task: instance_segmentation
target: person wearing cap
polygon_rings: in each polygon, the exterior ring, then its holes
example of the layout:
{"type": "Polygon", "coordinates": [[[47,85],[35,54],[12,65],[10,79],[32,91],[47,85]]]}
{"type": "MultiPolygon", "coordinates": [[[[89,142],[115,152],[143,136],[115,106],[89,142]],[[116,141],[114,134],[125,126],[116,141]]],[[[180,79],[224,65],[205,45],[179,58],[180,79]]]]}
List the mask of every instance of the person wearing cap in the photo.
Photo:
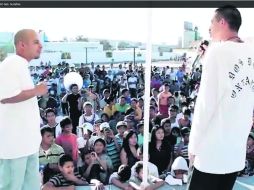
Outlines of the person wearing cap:
{"type": "Polygon", "coordinates": [[[93,131],[93,125],[91,123],[85,122],[87,123],[84,123],[78,127],[80,130],[81,133],[82,131],[82,136],[78,138],[77,139],[78,148],[79,150],[84,148],[88,150],[90,150],[91,141],[90,139],[92,135],[93,131]]]}
{"type": "Polygon", "coordinates": [[[169,84],[167,83],[165,83],[163,89],[163,91],[162,92],[158,94],[158,105],[160,114],[165,118],[169,116],[168,113],[168,104],[169,106],[168,99],[169,97],[173,95],[169,92],[170,88],[169,90],[169,84]]]}
{"type": "Polygon", "coordinates": [[[119,142],[117,140],[112,130],[108,127],[104,127],[103,132],[104,135],[103,139],[105,140],[106,144],[106,150],[107,154],[110,158],[112,162],[114,170],[115,171],[117,170],[121,163],[120,160],[120,154],[119,154],[121,146],[119,142]]]}
{"type": "MultiPolygon", "coordinates": [[[[99,120],[99,116],[95,113],[94,114],[93,105],[89,102],[88,101],[83,104],[83,109],[84,113],[79,117],[79,126],[83,126],[81,125],[85,123],[90,123],[90,124],[94,125],[95,121],[98,120],[99,120]]],[[[78,133],[79,138],[80,137],[82,133],[78,133]]]]}
{"type": "Polygon", "coordinates": [[[75,65],[74,64],[70,64],[70,72],[76,72],[75,65]]]}
{"type": "Polygon", "coordinates": [[[99,128],[101,133],[101,137],[103,137],[103,136],[104,132],[103,134],[105,128],[109,128],[110,129],[109,123],[108,122],[105,122],[101,123],[99,128]]]}
{"type": "Polygon", "coordinates": [[[126,115],[124,119],[124,123],[125,121],[127,125],[126,131],[135,130],[135,125],[134,116],[130,115],[126,115]]]}
{"type": "Polygon", "coordinates": [[[124,133],[126,131],[127,127],[127,123],[124,121],[119,121],[116,126],[117,132],[118,132],[115,136],[119,144],[122,146],[123,143],[124,133]]]}

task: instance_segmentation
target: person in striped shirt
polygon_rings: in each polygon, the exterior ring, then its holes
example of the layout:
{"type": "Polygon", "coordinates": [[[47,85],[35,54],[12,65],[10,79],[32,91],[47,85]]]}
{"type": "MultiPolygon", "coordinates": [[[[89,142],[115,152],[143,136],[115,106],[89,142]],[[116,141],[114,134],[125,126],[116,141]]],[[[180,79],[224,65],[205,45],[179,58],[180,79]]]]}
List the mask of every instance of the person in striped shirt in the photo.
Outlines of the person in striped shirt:
{"type": "Polygon", "coordinates": [[[104,128],[104,139],[106,143],[106,150],[107,154],[110,158],[112,162],[114,170],[116,172],[121,164],[120,157],[120,151],[121,145],[113,133],[112,129],[108,128],[104,128]]]}
{"type": "Polygon", "coordinates": [[[83,178],[81,176],[78,172],[74,172],[74,165],[72,157],[69,155],[63,155],[59,160],[59,164],[58,164],[60,172],[60,173],[51,178],[42,188],[42,190],[50,190],[54,189],[61,190],[73,190],[76,188],[73,186],[84,185],[88,185],[88,182],[83,178]]]}
{"type": "Polygon", "coordinates": [[[58,165],[59,158],[63,155],[64,155],[64,151],[62,147],[54,143],[54,136],[53,138],[54,130],[50,127],[46,127],[48,126],[41,128],[41,132],[42,140],[39,151],[39,163],[42,168],[43,166],[43,184],[44,184],[55,174],[59,172],[58,165]]]}
{"type": "Polygon", "coordinates": [[[189,165],[188,151],[189,137],[190,133],[190,129],[187,127],[185,127],[181,129],[182,141],[178,144],[175,146],[175,157],[181,156],[186,160],[188,165],[189,165]]]}

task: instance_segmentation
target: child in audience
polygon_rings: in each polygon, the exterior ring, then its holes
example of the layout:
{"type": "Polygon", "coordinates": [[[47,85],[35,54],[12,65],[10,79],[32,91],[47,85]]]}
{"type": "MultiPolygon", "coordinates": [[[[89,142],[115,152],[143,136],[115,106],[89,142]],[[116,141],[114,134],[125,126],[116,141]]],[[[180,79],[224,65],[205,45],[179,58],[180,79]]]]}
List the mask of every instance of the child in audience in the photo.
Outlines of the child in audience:
{"type": "Polygon", "coordinates": [[[102,167],[97,163],[96,164],[96,160],[91,150],[83,149],[82,154],[81,152],[81,157],[84,164],[83,166],[79,168],[79,171],[82,176],[89,182],[92,184],[96,184],[94,185],[101,187],[99,188],[104,188],[103,182],[102,184],[101,182],[100,175],[101,171],[103,173],[104,171],[102,167]]]}
{"type": "Polygon", "coordinates": [[[81,124],[83,125],[79,127],[80,132],[81,130],[82,136],[78,138],[77,137],[77,142],[79,151],[80,151],[84,148],[88,150],[90,150],[91,146],[91,139],[90,141],[93,131],[93,125],[89,123],[83,123],[85,124],[81,124]]]}
{"type": "Polygon", "coordinates": [[[175,146],[175,157],[181,156],[186,160],[188,165],[189,165],[188,151],[189,137],[190,133],[190,129],[187,127],[185,127],[181,129],[182,140],[179,144],[175,146]]]}
{"type": "Polygon", "coordinates": [[[131,168],[127,165],[121,165],[118,170],[118,172],[114,172],[113,175],[112,173],[109,179],[109,184],[112,184],[121,189],[126,190],[133,190],[133,188],[128,184],[130,183],[128,183],[131,176],[131,168]]]}
{"type": "Polygon", "coordinates": [[[182,184],[187,183],[187,180],[188,168],[186,160],[184,158],[179,156],[174,161],[171,168],[171,174],[166,177],[165,182],[166,182],[170,185],[184,185],[182,184]]]}
{"type": "Polygon", "coordinates": [[[77,164],[78,156],[78,152],[77,137],[76,135],[72,133],[72,120],[68,117],[67,117],[61,121],[60,124],[60,125],[62,129],[62,134],[57,137],[55,143],[61,146],[62,146],[65,152],[65,154],[72,156],[73,162],[74,160],[75,165],[77,164]]]}
{"type": "Polygon", "coordinates": [[[116,126],[117,130],[118,133],[115,135],[118,142],[122,147],[124,137],[124,133],[127,129],[127,123],[123,121],[119,121],[116,126]]]}
{"type": "Polygon", "coordinates": [[[59,160],[59,167],[60,173],[51,178],[43,187],[42,190],[50,190],[54,189],[61,190],[74,190],[75,187],[73,186],[84,185],[88,185],[88,182],[79,175],[78,172],[74,172],[74,163],[72,157],[68,155],[63,155],[59,160]]]}
{"type": "Polygon", "coordinates": [[[45,184],[50,178],[51,177],[58,172],[59,172],[58,165],[59,158],[64,154],[64,151],[62,147],[54,143],[53,130],[52,128],[48,127],[43,127],[42,129],[41,127],[41,132],[42,140],[39,151],[39,162],[40,166],[43,166],[43,184],[45,184]]]}
{"type": "Polygon", "coordinates": [[[47,125],[44,126],[49,127],[53,129],[53,134],[54,138],[57,138],[61,133],[61,129],[60,124],[56,122],[56,114],[54,110],[55,109],[49,108],[48,107],[45,111],[45,116],[47,121],[47,125]]]}
{"type": "MultiPolygon", "coordinates": [[[[142,189],[141,185],[143,178],[143,163],[142,163],[139,162],[134,165],[134,171],[135,171],[134,175],[131,176],[130,181],[130,185],[136,190],[140,190],[142,189]]],[[[144,189],[147,190],[153,190],[157,189],[162,186],[163,186],[165,182],[162,180],[158,178],[156,178],[152,176],[148,176],[148,183],[151,184],[144,189]]]]}
{"type": "Polygon", "coordinates": [[[106,145],[105,141],[101,138],[99,138],[94,141],[94,147],[93,145],[94,152],[91,153],[91,155],[93,158],[95,163],[100,165],[100,166],[104,172],[102,172],[100,173],[100,177],[101,181],[105,184],[107,184],[108,180],[109,177],[113,170],[113,165],[111,160],[109,156],[105,154],[105,149],[106,145]]]}

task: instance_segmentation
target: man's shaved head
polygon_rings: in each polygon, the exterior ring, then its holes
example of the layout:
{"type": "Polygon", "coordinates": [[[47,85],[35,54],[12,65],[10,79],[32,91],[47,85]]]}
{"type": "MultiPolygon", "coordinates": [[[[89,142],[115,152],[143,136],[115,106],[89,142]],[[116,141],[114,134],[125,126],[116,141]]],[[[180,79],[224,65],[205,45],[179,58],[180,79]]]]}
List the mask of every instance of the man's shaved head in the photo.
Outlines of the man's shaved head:
{"type": "Polygon", "coordinates": [[[14,43],[16,47],[18,43],[18,42],[22,41],[23,42],[27,42],[29,38],[29,34],[31,33],[35,33],[35,31],[31,29],[23,29],[19,31],[15,34],[14,39],[14,43]]]}
{"type": "Polygon", "coordinates": [[[33,60],[31,59],[36,59],[40,57],[41,49],[42,49],[42,45],[40,42],[39,36],[38,35],[34,30],[30,29],[22,29],[15,34],[14,38],[14,42],[16,50],[16,54],[24,58],[29,61],[33,60]]]}

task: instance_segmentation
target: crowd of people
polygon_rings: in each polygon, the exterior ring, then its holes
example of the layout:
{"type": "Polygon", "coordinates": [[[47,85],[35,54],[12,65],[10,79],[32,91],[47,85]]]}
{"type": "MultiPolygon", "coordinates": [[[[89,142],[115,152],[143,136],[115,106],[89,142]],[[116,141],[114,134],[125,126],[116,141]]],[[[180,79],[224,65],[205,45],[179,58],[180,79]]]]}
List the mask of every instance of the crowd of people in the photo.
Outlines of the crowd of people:
{"type": "MultiPolygon", "coordinates": [[[[54,67],[48,66],[31,67],[30,70],[35,84],[41,81],[47,81],[48,93],[37,100],[41,111],[41,130],[42,140],[39,155],[42,177],[43,190],[49,189],[53,186],[57,187],[73,185],[84,185],[90,183],[94,184],[101,188],[108,184],[113,184],[122,189],[139,189],[142,181],[142,161],[144,137],[144,128],[143,116],[144,108],[144,66],[131,63],[119,64],[117,69],[112,63],[109,68],[92,63],[88,66],[82,63],[79,67],[63,62],[54,67]],[[77,72],[83,77],[83,86],[80,90],[77,84],[72,84],[68,90],[63,84],[64,76],[70,72],[77,72]]],[[[202,71],[202,67],[196,68],[193,73],[187,73],[184,64],[178,68],[162,67],[152,67],[151,82],[150,114],[149,127],[150,139],[144,140],[149,143],[149,161],[148,166],[150,189],[155,189],[162,185],[166,182],[171,185],[186,183],[189,163],[188,152],[188,145],[195,102],[197,95],[202,71]]],[[[240,174],[253,174],[254,148],[254,133],[249,133],[246,167],[240,174]]]]}

